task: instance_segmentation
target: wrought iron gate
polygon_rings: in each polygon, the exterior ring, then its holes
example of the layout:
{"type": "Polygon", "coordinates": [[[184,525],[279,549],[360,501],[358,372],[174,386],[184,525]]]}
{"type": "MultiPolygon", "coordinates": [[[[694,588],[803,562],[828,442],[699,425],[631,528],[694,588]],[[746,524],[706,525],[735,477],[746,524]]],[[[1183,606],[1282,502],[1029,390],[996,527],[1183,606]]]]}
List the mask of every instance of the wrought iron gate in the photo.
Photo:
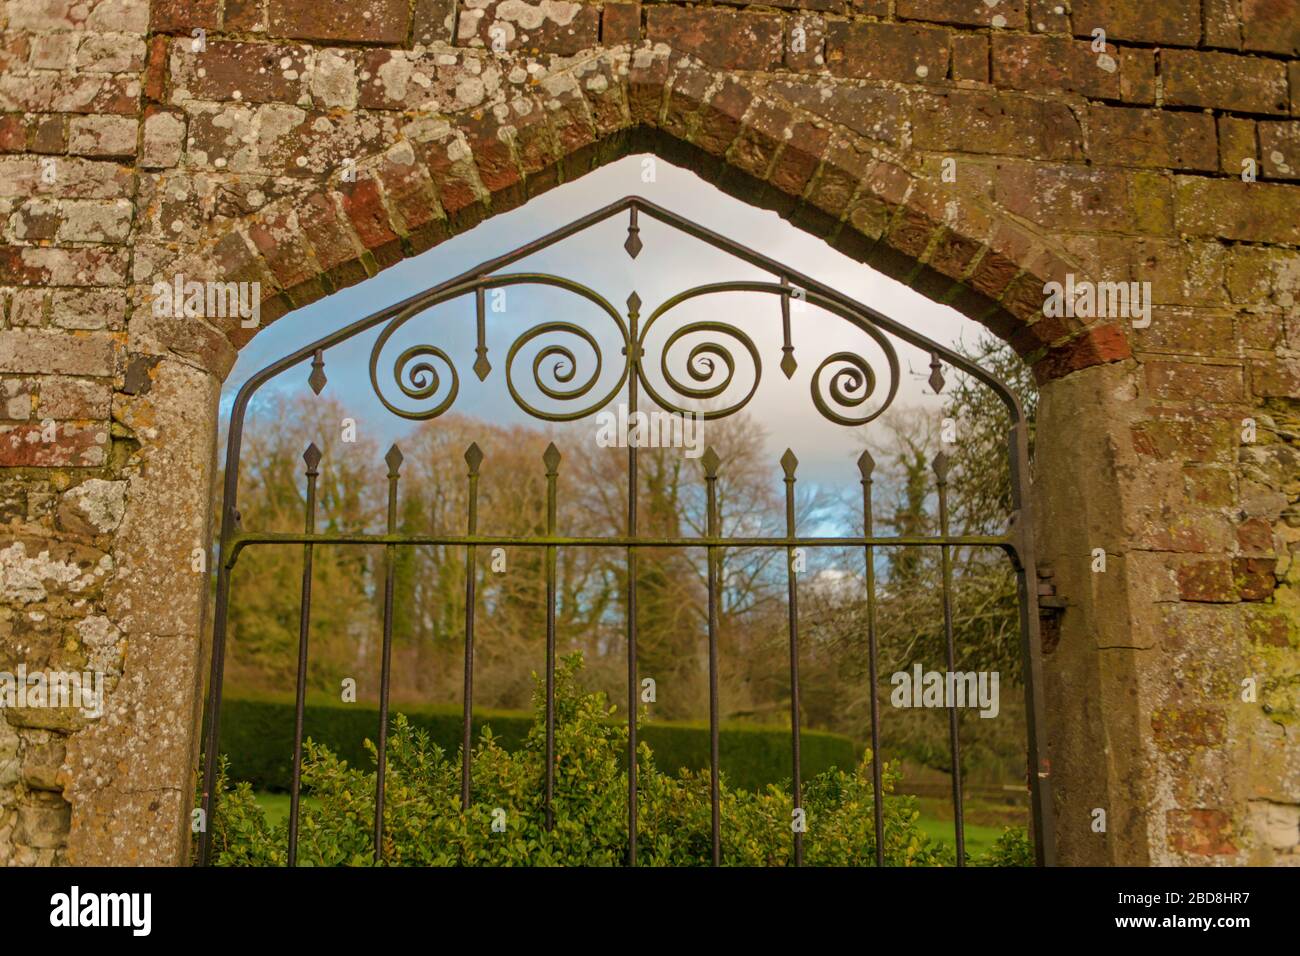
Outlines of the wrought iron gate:
{"type": "MultiPolygon", "coordinates": [[[[383,621],[374,836],[376,860],[382,848],[396,550],[404,546],[463,546],[469,568],[479,546],[544,548],[546,583],[546,814],[551,822],[555,767],[556,551],[573,546],[623,549],[627,568],[626,627],[628,739],[627,760],[627,863],[637,863],[637,551],[664,547],[705,550],[708,582],[708,641],[713,863],[720,863],[718,639],[719,566],[727,548],[773,548],[787,551],[793,795],[795,808],[801,804],[799,642],[797,591],[792,559],[796,548],[861,546],[864,556],[876,862],[883,865],[875,548],[888,547],[940,548],[943,614],[948,669],[954,671],[955,654],[952,612],[952,548],[967,546],[1002,549],[1012,563],[1017,577],[1034,842],[1039,865],[1052,865],[1054,853],[1049,773],[1042,746],[1043,710],[1037,590],[1028,489],[1028,434],[1020,403],[1007,385],[962,355],[786,266],[643,199],[633,195],[305,346],[250,377],[233,403],[227,446],[204,752],[203,819],[213,820],[225,653],[233,567],[244,549],[267,544],[302,544],[304,557],[298,653],[288,861],[296,862],[314,546],[383,545],[385,554],[383,621]],[[401,453],[395,444],[388,452],[387,528],[384,533],[318,533],[315,528],[316,486],[321,454],[313,443],[306,451],[306,519],[301,535],[243,530],[238,509],[238,474],[243,428],[251,400],[262,386],[285,370],[310,362],[309,384],[318,394],[325,384],[325,355],[331,348],[384,323],[370,355],[370,376],[375,395],[392,414],[416,421],[434,418],[451,407],[460,389],[456,366],[441,347],[423,343],[403,350],[392,367],[393,382],[409,400],[429,400],[443,391],[435,359],[450,374],[445,396],[434,407],[413,412],[385,398],[379,371],[383,347],[408,321],[440,303],[473,294],[477,313],[476,375],[482,380],[491,373],[486,340],[485,292],[494,288],[527,284],[551,286],[579,295],[608,315],[622,340],[622,374],[611,390],[589,399],[600,375],[600,347],[583,326],[554,320],[531,327],[514,341],[506,358],[506,384],[515,403],[533,418],[555,422],[573,421],[598,412],[626,390],[629,414],[636,412],[641,391],[660,409],[720,418],[743,409],[757,390],[761,369],[759,350],[744,330],[720,320],[695,321],[672,332],[660,350],[660,373],[670,390],[692,402],[715,400],[731,386],[736,364],[731,350],[714,340],[691,348],[685,368],[694,385],[677,379],[668,365],[668,351],[687,334],[723,335],[738,342],[754,364],[754,384],[738,402],[701,411],[685,408],[655,388],[646,373],[646,336],[659,319],[685,300],[721,292],[763,293],[777,297],[782,323],[782,370],[788,378],[795,369],[791,298],[802,300],[854,325],[880,346],[888,366],[890,388],[875,409],[854,415],[878,389],[877,373],[859,353],[840,350],[823,359],[812,376],[811,399],[820,415],[842,426],[861,426],[876,418],[893,402],[899,383],[899,361],[890,336],[930,354],[931,386],[941,390],[945,363],[995,391],[1011,415],[1007,442],[1014,513],[1007,533],[998,537],[949,534],[947,456],[934,460],[940,527],[938,536],[875,536],[872,511],[873,462],[866,453],[859,460],[864,528],[863,536],[811,537],[798,534],[795,519],[795,457],[789,450],[781,459],[785,488],[785,536],[723,536],[715,491],[720,460],[710,447],[701,458],[707,501],[707,534],[694,537],[652,538],[638,532],[637,494],[629,493],[623,535],[565,537],[557,526],[556,481],[562,456],[553,443],[546,450],[547,510],[545,535],[487,536],[478,532],[477,491],[483,455],[475,443],[466,452],[469,509],[465,534],[403,534],[396,525],[401,453]],[[690,288],[663,302],[642,322],[641,301],[634,291],[622,313],[591,288],[554,274],[500,270],[621,213],[629,217],[624,251],[634,259],[642,249],[638,216],[642,214],[768,273],[773,280],[717,282],[690,288]],[[518,391],[510,374],[521,348],[550,332],[577,336],[596,353],[596,371],[583,381],[572,349],[551,343],[532,362],[533,383],[548,399],[582,403],[578,409],[554,413],[532,406],[518,391]],[[554,358],[555,385],[542,381],[541,364],[554,358]]],[[[469,573],[466,588],[461,808],[470,807],[476,575],[469,573]]],[[[965,858],[957,710],[948,706],[957,863],[965,858]]],[[[637,488],[638,448],[628,441],[628,489],[637,488]]],[[[211,826],[203,826],[199,863],[211,859],[211,826]]],[[[793,833],[795,863],[802,863],[802,833],[793,833]]]]}

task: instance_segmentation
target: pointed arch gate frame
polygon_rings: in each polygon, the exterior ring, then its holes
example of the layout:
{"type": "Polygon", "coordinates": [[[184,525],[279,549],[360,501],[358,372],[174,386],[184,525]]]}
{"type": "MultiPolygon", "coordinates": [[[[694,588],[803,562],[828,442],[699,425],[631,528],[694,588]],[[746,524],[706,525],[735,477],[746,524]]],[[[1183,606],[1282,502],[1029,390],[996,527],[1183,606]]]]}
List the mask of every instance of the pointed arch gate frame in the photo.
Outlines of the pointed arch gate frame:
{"type": "MultiPolygon", "coordinates": [[[[478,546],[544,548],[547,596],[545,808],[551,823],[555,767],[556,561],[560,547],[624,548],[626,565],[628,865],[637,863],[637,557],[639,549],[668,547],[706,550],[708,586],[708,636],[713,864],[721,861],[718,668],[718,599],[721,552],[730,547],[764,547],[787,550],[793,790],[794,807],[801,803],[798,605],[792,558],[797,547],[861,547],[864,553],[876,864],[884,865],[874,548],[927,547],[941,550],[942,598],[948,671],[955,671],[950,551],[958,546],[997,548],[1007,555],[1016,573],[1027,724],[1027,763],[1037,864],[1055,863],[1051,783],[1041,732],[1045,726],[1036,570],[1032,531],[1027,423],[1017,397],[1006,384],[960,354],[795,270],[638,196],[628,196],[535,240],[323,337],[260,370],[241,387],[232,407],[225,465],[210,674],[205,717],[200,866],[211,861],[211,826],[215,807],[223,676],[233,568],[243,549],[264,544],[302,544],[303,562],[287,863],[296,864],[314,546],[384,545],[385,569],[374,836],[375,859],[381,862],[396,549],[405,546],[462,546],[470,569],[478,546]],[[781,369],[788,378],[795,369],[790,299],[802,299],[854,325],[883,349],[890,376],[889,390],[877,408],[856,418],[831,406],[821,388],[823,373],[830,372],[827,391],[838,409],[858,409],[876,392],[877,374],[857,352],[839,351],[823,359],[812,376],[811,397],[820,415],[843,426],[862,426],[888,409],[899,386],[899,363],[890,336],[930,354],[931,386],[941,390],[945,362],[992,389],[1006,407],[1011,421],[1007,439],[1013,511],[1007,534],[996,536],[950,535],[947,499],[948,458],[941,452],[934,461],[940,530],[939,535],[882,537],[873,534],[871,460],[865,452],[860,459],[864,527],[862,536],[808,537],[796,533],[794,499],[796,459],[789,450],[783,457],[786,534],[779,537],[723,536],[715,497],[719,459],[710,447],[702,457],[707,505],[707,534],[694,537],[653,538],[637,533],[637,443],[628,441],[628,495],[625,534],[589,537],[562,536],[557,527],[556,482],[561,455],[553,443],[546,449],[547,515],[544,536],[485,536],[477,530],[477,487],[482,454],[475,443],[467,449],[468,511],[465,535],[397,533],[397,498],[402,456],[395,444],[388,452],[387,528],[384,533],[320,533],[315,530],[315,494],[321,454],[313,443],[306,451],[306,515],[302,534],[247,531],[241,527],[237,499],[242,432],[251,399],[264,384],[290,368],[310,362],[309,384],[318,394],[325,384],[324,354],[333,347],[386,322],[370,353],[370,380],[376,396],[389,412],[409,420],[432,420],[452,406],[460,387],[456,366],[444,350],[430,343],[404,349],[392,365],[392,379],[411,401],[429,400],[442,390],[436,359],[450,372],[446,396],[432,408],[414,412],[394,405],[384,396],[379,371],[383,347],[406,322],[439,304],[473,293],[476,301],[477,343],[474,371],[481,381],[490,375],[483,300],[488,289],[526,284],[553,286],[585,298],[610,316],[623,341],[623,373],[611,390],[576,410],[553,412],[531,406],[517,391],[511,375],[516,354],[531,340],[552,333],[576,336],[595,354],[595,371],[574,385],[578,364],[572,349],[558,344],[543,345],[532,363],[533,384],[550,400],[583,401],[599,381],[602,363],[599,343],[582,325],[545,321],[517,336],[505,361],[507,386],[517,406],[536,419],[554,422],[576,421],[608,405],[626,389],[630,419],[643,389],[660,409],[716,419],[736,413],[755,395],[762,372],[758,350],[745,331],[722,320],[694,320],[672,332],[660,350],[660,372],[671,390],[693,401],[717,399],[732,385],[736,365],[732,351],[716,341],[699,342],[687,354],[686,372],[697,384],[682,383],[669,369],[668,352],[686,335],[707,334],[733,338],[754,362],[754,383],[741,400],[702,412],[686,409],[659,393],[645,374],[647,333],[673,307],[702,295],[727,292],[765,293],[779,297],[783,339],[781,369]],[[775,281],[731,281],[695,286],[663,302],[641,323],[639,296],[630,294],[625,316],[594,290],[564,277],[540,272],[500,273],[501,269],[624,212],[628,218],[626,252],[634,259],[642,249],[638,216],[644,215],[768,273],[775,281]],[[555,385],[542,381],[542,364],[550,358],[555,385]],[[720,362],[727,371],[712,385],[720,362]]],[[[468,573],[466,595],[461,805],[467,809],[471,799],[471,746],[476,578],[468,573]]],[[[956,707],[948,704],[957,863],[964,863],[964,826],[956,707]]],[[[802,832],[792,835],[795,864],[803,862],[802,832]]]]}

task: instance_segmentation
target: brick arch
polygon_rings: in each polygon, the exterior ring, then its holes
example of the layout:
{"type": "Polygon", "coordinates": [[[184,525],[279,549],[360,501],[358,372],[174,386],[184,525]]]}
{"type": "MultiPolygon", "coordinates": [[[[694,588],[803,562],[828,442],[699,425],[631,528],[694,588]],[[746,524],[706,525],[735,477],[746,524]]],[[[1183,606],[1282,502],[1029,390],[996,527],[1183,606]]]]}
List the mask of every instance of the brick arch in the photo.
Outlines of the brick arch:
{"type": "MultiPolygon", "coordinates": [[[[1079,369],[1132,356],[1125,333],[1117,324],[1042,317],[1043,285],[1072,272],[1084,278],[1086,267],[1040,228],[1000,207],[988,191],[961,182],[945,183],[940,161],[866,137],[819,107],[815,84],[788,81],[770,88],[704,65],[697,57],[662,45],[653,51],[606,51],[547,78],[539,90],[521,92],[484,108],[413,119],[396,143],[369,156],[355,157],[355,180],[346,181],[337,162],[314,178],[313,188],[272,203],[252,215],[224,221],[207,240],[208,249],[175,265],[175,272],[261,281],[263,326],[334,291],[364,280],[546,190],[624,156],[645,152],[682,165],[745,202],[772,210],[848,255],[977,321],[1011,344],[1043,383],[1079,369]]],[[[257,333],[230,321],[218,328],[235,350],[257,333]]],[[[214,340],[214,369],[223,376],[234,354],[214,340]]]]}

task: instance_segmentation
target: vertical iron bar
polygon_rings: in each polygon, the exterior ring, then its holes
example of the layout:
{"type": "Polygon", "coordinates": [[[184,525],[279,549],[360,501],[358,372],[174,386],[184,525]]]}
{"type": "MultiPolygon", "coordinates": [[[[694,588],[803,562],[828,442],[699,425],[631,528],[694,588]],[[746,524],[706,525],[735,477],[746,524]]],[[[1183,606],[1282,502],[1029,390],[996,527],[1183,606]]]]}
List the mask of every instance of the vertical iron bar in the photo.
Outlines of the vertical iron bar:
{"type": "MultiPolygon", "coordinates": [[[[466,811],[470,805],[474,642],[476,591],[476,546],[466,545],[466,595],[463,706],[462,764],[461,773],[461,808],[466,811]]],[[[467,517],[467,533],[474,536],[477,532],[477,498],[479,470],[483,455],[476,443],[471,443],[465,454],[465,459],[468,465],[467,517]]]]}
{"type": "MultiPolygon", "coordinates": [[[[788,616],[791,691],[791,715],[793,768],[792,787],[793,807],[797,811],[802,809],[801,769],[801,743],[798,629],[797,582],[794,564],[797,549],[790,544],[787,548],[788,616]]],[[[781,459],[785,486],[786,536],[793,539],[795,535],[795,473],[798,462],[792,451],[788,448],[781,459]]],[[[796,829],[793,835],[795,866],[801,866],[803,862],[803,833],[796,829]]]]}
{"type": "MultiPolygon", "coordinates": [[[[395,572],[396,544],[385,545],[385,568],[383,634],[380,695],[380,721],[378,738],[374,835],[374,857],[377,864],[382,861],[383,818],[385,790],[386,750],[388,725],[395,572]]],[[[397,529],[397,488],[399,471],[403,456],[395,443],[384,457],[388,467],[387,533],[394,534],[397,529]]]]}
{"type": "Polygon", "coordinates": [[[1028,425],[1019,420],[1011,428],[1009,440],[1012,469],[1011,482],[1014,523],[1013,533],[1017,540],[1016,570],[1021,629],[1021,648],[1025,669],[1024,678],[1027,724],[1029,775],[1036,861],[1039,866],[1054,866],[1056,862],[1052,789],[1049,763],[1041,736],[1045,728],[1040,627],[1037,586],[1036,555],[1033,538],[1032,506],[1024,492],[1029,476],[1028,425]]]}
{"type": "MultiPolygon", "coordinates": [[[[627,583],[627,705],[628,745],[627,764],[628,833],[628,866],[637,866],[638,784],[637,748],[638,732],[637,592],[638,563],[636,550],[630,546],[626,550],[627,583]]],[[[629,331],[628,364],[629,421],[634,420],[638,407],[639,346],[637,341],[640,298],[633,292],[627,300],[629,331]]],[[[637,536],[638,514],[638,443],[628,440],[628,484],[627,533],[629,537],[637,536]]],[[[636,229],[636,211],[634,206],[631,212],[631,228],[636,229]]]]}
{"type": "MultiPolygon", "coordinates": [[[[711,544],[707,550],[708,576],[708,633],[711,800],[712,865],[716,867],[721,865],[720,834],[720,770],[718,664],[718,625],[719,549],[711,544]]],[[[717,505],[716,483],[719,458],[711,446],[704,453],[701,460],[705,470],[707,494],[707,518],[708,536],[713,539],[719,537],[719,519],[717,505]]]]}
{"type": "MultiPolygon", "coordinates": [[[[299,822],[302,749],[310,622],[313,558],[313,544],[307,543],[304,547],[300,610],[300,629],[297,668],[295,714],[294,748],[291,785],[291,798],[289,822],[288,867],[296,866],[299,822]]],[[[321,454],[315,443],[310,443],[304,454],[307,482],[305,530],[308,534],[314,533],[316,505],[316,485],[321,454]]]]}
{"type": "MultiPolygon", "coordinates": [[[[207,725],[205,737],[204,776],[202,799],[202,827],[199,850],[199,866],[207,866],[210,861],[213,816],[215,812],[220,724],[220,710],[224,670],[225,639],[227,630],[231,571],[226,562],[227,550],[237,511],[228,499],[223,509],[223,516],[215,601],[212,651],[207,704],[207,725]]],[[[226,468],[238,467],[237,463],[232,466],[228,460],[226,468]]]]}
{"type": "MultiPolygon", "coordinates": [[[[869,687],[870,691],[873,803],[876,866],[884,866],[884,841],[882,771],[879,726],[880,718],[878,676],[878,647],[877,643],[874,556],[874,546],[865,545],[866,568],[867,619],[869,687]]],[[[871,538],[873,534],[872,474],[875,464],[869,453],[865,450],[858,460],[859,469],[862,474],[864,537],[871,538]]]]}
{"type": "MultiPolygon", "coordinates": [[[[955,695],[956,672],[951,587],[951,550],[949,544],[941,545],[942,579],[942,596],[947,668],[945,689],[949,696],[948,704],[950,748],[952,763],[952,789],[954,809],[956,849],[956,866],[965,866],[964,827],[960,765],[960,746],[955,695]]],[[[949,460],[945,453],[941,452],[934,459],[934,469],[936,473],[941,536],[947,537],[949,528],[947,498],[949,460]]]]}
{"type": "MultiPolygon", "coordinates": [[[[546,636],[546,754],[545,809],[547,830],[553,826],[554,818],[553,804],[555,772],[555,720],[556,594],[556,547],[550,544],[546,548],[546,579],[547,601],[546,636]]],[[[544,454],[547,483],[547,535],[552,536],[556,535],[557,517],[557,504],[556,487],[560,454],[554,443],[550,443],[544,454]]]]}

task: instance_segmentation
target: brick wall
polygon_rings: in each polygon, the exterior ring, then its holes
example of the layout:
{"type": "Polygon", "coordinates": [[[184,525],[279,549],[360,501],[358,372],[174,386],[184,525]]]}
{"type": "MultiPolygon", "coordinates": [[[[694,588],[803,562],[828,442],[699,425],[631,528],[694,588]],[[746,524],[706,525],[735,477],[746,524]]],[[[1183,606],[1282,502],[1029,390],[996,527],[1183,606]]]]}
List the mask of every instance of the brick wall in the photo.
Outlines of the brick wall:
{"type": "Polygon", "coordinates": [[[149,306],[153,282],[173,277],[262,282],[262,325],[619,156],[652,150],[986,324],[1031,361],[1043,389],[1037,490],[1041,548],[1056,596],[1050,634],[1048,703],[1061,858],[1072,863],[1300,863],[1300,561],[1300,2],[1282,0],[777,0],[761,5],[499,0],[361,0],[329,7],[306,0],[6,0],[0,10],[0,670],[97,667],[109,676],[106,714],[65,720],[40,709],[0,713],[0,863],[178,862],[184,857],[202,669],[205,589],[191,559],[207,543],[218,386],[252,332],[235,321],[157,318],[149,306]],[[1152,283],[1151,323],[1045,317],[1042,287],[1067,276],[1152,283]],[[1108,833],[1090,828],[1096,807],[1108,809],[1108,833]],[[1105,574],[1090,570],[1096,548],[1109,557],[1105,574]]]}

